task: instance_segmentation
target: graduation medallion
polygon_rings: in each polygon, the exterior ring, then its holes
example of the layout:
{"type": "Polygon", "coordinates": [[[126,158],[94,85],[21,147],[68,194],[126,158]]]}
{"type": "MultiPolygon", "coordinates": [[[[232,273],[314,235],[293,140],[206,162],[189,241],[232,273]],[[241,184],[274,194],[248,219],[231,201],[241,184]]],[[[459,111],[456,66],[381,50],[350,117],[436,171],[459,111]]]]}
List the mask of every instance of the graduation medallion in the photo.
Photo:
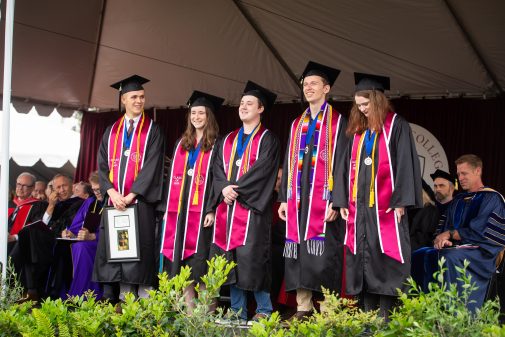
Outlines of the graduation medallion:
{"type": "Polygon", "coordinates": [[[124,156],[128,157],[130,154],[130,149],[126,149],[124,152],[124,156]]]}
{"type": "Polygon", "coordinates": [[[372,160],[371,157],[366,157],[364,161],[365,165],[370,166],[372,164],[372,160]]]}
{"type": "Polygon", "coordinates": [[[306,155],[309,151],[309,147],[307,145],[304,150],[304,152],[306,155]]]}
{"type": "Polygon", "coordinates": [[[242,160],[241,159],[237,159],[235,163],[237,167],[240,167],[242,162],[242,160]]]}
{"type": "Polygon", "coordinates": [[[187,173],[189,176],[193,176],[194,173],[194,169],[190,168],[191,169],[188,169],[187,173]]]}

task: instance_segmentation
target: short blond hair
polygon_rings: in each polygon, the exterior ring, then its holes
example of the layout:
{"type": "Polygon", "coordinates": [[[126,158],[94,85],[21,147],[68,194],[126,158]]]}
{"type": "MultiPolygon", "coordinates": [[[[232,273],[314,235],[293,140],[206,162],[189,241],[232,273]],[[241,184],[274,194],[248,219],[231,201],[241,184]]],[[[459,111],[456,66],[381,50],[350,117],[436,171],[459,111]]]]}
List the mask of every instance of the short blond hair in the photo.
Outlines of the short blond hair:
{"type": "Polygon", "coordinates": [[[476,155],[472,154],[465,154],[456,159],[455,164],[458,165],[465,163],[466,163],[473,167],[474,169],[479,167],[479,168],[483,169],[483,163],[481,158],[476,155]]]}

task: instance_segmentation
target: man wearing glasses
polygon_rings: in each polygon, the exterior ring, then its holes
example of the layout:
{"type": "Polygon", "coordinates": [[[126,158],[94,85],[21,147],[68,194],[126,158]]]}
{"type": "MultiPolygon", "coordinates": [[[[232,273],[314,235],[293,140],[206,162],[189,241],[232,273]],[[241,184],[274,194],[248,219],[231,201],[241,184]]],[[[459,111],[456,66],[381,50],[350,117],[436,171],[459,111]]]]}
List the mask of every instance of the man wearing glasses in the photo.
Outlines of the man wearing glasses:
{"type": "Polygon", "coordinates": [[[32,197],[31,195],[34,189],[36,178],[35,176],[27,172],[23,172],[17,177],[16,184],[15,197],[13,200],[13,207],[9,208],[8,227],[8,252],[10,253],[14,247],[18,239],[18,232],[26,225],[41,219],[47,206],[47,203],[32,197]]]}

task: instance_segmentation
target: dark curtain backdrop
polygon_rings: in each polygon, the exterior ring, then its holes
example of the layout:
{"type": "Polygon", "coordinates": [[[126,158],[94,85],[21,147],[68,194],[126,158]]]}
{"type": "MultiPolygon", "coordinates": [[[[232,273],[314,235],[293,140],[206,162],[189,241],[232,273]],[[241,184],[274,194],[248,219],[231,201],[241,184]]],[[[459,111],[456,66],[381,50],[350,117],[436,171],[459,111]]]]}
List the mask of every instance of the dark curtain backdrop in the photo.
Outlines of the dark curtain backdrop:
{"type": "MultiPolygon", "coordinates": [[[[505,189],[505,157],[504,153],[505,143],[505,98],[483,99],[453,99],[422,100],[398,99],[392,101],[395,111],[411,122],[426,128],[439,140],[447,155],[451,171],[455,173],[454,160],[462,154],[473,153],[480,156],[484,163],[484,183],[503,193],[505,189]]],[[[96,169],[97,152],[105,128],[120,116],[116,113],[84,113],[81,129],[81,148],[75,176],[76,181],[87,179],[90,172],[96,169]]],[[[171,156],[175,142],[181,135],[186,125],[187,109],[157,109],[155,113],[151,110],[146,112],[151,116],[156,116],[156,120],[165,134],[167,155],[171,156]]],[[[282,153],[284,153],[291,121],[302,111],[302,106],[298,103],[275,105],[271,111],[263,116],[262,123],[279,137],[282,145],[282,153]]],[[[220,128],[220,134],[223,135],[241,125],[237,107],[224,106],[216,116],[220,128]]],[[[333,102],[332,104],[338,111],[347,116],[351,106],[351,102],[333,102]]]]}

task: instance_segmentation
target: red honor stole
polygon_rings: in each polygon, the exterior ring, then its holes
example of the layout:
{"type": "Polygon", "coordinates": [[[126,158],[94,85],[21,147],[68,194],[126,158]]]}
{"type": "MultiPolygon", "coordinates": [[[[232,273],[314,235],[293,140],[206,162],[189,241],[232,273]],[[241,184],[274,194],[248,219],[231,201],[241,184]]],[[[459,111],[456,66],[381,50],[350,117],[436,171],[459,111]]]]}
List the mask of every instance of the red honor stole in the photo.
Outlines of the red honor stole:
{"type": "MultiPolygon", "coordinates": [[[[124,116],[114,123],[110,131],[108,139],[108,150],[109,178],[115,189],[124,196],[129,194],[131,187],[143,165],[147,142],[152,126],[152,120],[142,112],[142,116],[139,121],[133,132],[129,155],[124,155],[123,143],[125,129],[124,116]],[[127,160],[125,172],[121,172],[124,176],[123,183],[120,187],[120,168],[123,160],[127,160]]],[[[109,198],[109,205],[112,205],[112,203],[109,198]]]]}
{"type": "MultiPolygon", "coordinates": [[[[333,160],[335,153],[341,116],[337,111],[333,111],[331,105],[327,104],[327,109],[325,109],[322,118],[322,125],[318,135],[318,139],[314,139],[314,143],[318,143],[317,152],[313,157],[313,161],[315,160],[307,219],[306,231],[304,234],[304,240],[310,240],[325,233],[326,227],[324,220],[327,211],[329,196],[333,187],[333,160]]],[[[289,174],[288,181],[287,214],[286,236],[287,240],[291,242],[300,243],[299,222],[299,199],[297,195],[299,188],[300,182],[298,178],[303,164],[303,152],[301,139],[306,133],[303,125],[303,119],[307,112],[306,112],[293,121],[290,132],[289,155],[288,160],[289,174]]],[[[311,141],[307,140],[307,145],[311,141]]]]}
{"type": "MultiPolygon", "coordinates": [[[[224,250],[229,251],[238,247],[245,245],[247,238],[250,217],[251,211],[245,208],[238,202],[234,202],[232,206],[228,206],[223,200],[218,206],[216,210],[215,227],[213,241],[217,246],[224,250]],[[232,214],[230,228],[227,236],[227,225],[229,211],[232,214]]],[[[247,172],[249,168],[253,166],[258,157],[262,138],[269,131],[261,125],[260,125],[252,136],[242,158],[235,180],[236,181],[247,172]]],[[[235,160],[230,161],[235,158],[235,151],[239,129],[227,135],[223,143],[223,164],[225,172],[229,181],[233,165],[236,165],[235,160]]]]}
{"type": "MultiPolygon", "coordinates": [[[[189,181],[190,186],[189,195],[187,199],[185,219],[185,229],[183,241],[183,248],[182,261],[196,253],[200,234],[202,219],[204,215],[204,198],[208,183],[207,177],[210,167],[213,149],[206,152],[200,151],[194,165],[198,165],[189,181]]],[[[184,185],[187,183],[186,176],[188,157],[188,152],[181,145],[181,140],[177,145],[172,163],[166,210],[164,218],[164,236],[162,246],[162,254],[167,257],[170,261],[174,261],[175,252],[174,248],[177,235],[177,224],[181,213],[183,198],[184,185]]]]}
{"type": "MultiPolygon", "coordinates": [[[[378,159],[379,159],[375,181],[375,186],[372,185],[370,189],[370,206],[375,208],[381,248],[382,253],[404,264],[399,238],[398,223],[394,211],[386,213],[391,199],[394,188],[394,178],[389,149],[389,145],[391,133],[396,115],[395,113],[390,112],[386,117],[383,127],[382,132],[377,135],[378,151],[378,159]]],[[[349,172],[349,211],[346,229],[345,243],[352,253],[356,255],[356,225],[357,205],[356,201],[357,193],[357,183],[358,179],[362,146],[365,132],[361,134],[354,134],[349,172]]],[[[372,161],[372,170],[375,163],[372,161]]]]}
{"type": "MultiPolygon", "coordinates": [[[[10,235],[15,235],[19,233],[19,232],[26,224],[27,219],[32,207],[32,204],[40,200],[31,197],[23,201],[21,201],[17,198],[12,201],[16,204],[17,212],[10,231],[10,235]]],[[[14,208],[9,216],[13,214],[16,210],[14,208]]]]}

